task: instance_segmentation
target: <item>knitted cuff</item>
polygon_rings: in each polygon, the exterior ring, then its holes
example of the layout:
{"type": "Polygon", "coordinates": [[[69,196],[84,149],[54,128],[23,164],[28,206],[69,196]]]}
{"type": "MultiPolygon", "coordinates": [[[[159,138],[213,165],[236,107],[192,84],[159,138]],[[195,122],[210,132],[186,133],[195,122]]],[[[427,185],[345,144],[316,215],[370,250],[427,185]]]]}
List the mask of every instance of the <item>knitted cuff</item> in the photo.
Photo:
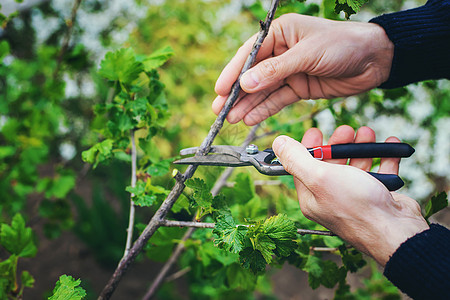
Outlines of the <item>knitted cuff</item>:
{"type": "Polygon", "coordinates": [[[379,87],[384,88],[393,88],[428,79],[450,78],[450,0],[429,0],[425,5],[417,8],[389,14],[382,15],[369,21],[377,24],[384,28],[389,38],[394,43],[394,55],[389,79],[379,87]]]}
{"type": "Polygon", "coordinates": [[[431,224],[430,229],[422,232],[405,241],[395,252],[385,266],[384,274],[394,285],[414,299],[449,299],[450,283],[450,230],[442,226],[435,224],[431,224]]]}

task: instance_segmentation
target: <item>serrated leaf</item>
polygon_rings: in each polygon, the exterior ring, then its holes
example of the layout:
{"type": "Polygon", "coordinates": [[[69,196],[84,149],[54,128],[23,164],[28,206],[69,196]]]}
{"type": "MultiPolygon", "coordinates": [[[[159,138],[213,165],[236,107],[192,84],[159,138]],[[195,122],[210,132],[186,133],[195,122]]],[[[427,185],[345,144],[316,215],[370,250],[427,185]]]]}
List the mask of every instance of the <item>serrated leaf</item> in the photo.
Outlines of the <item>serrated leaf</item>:
{"type": "Polygon", "coordinates": [[[216,246],[227,251],[234,253],[240,252],[243,248],[245,235],[248,229],[244,226],[237,226],[231,214],[226,214],[220,216],[217,221],[214,228],[213,233],[217,235],[217,237],[214,242],[216,246]]]}
{"type": "Polygon", "coordinates": [[[123,48],[113,52],[108,52],[103,59],[100,64],[100,69],[98,73],[102,76],[112,81],[118,81],[124,84],[130,84],[139,77],[139,74],[144,71],[143,64],[136,60],[136,56],[134,52],[131,48],[123,48]]]}
{"type": "Polygon", "coordinates": [[[276,247],[277,254],[281,256],[289,256],[292,251],[296,249],[297,245],[294,239],[296,238],[297,230],[295,225],[293,221],[283,214],[279,214],[279,215],[271,217],[264,222],[264,231],[267,235],[275,243],[276,247]]]}
{"type": "Polygon", "coordinates": [[[266,265],[266,261],[260,251],[256,250],[251,247],[247,247],[242,250],[239,254],[239,259],[241,264],[244,268],[248,269],[253,272],[251,273],[258,274],[259,274],[265,270],[266,265]]]}
{"type": "Polygon", "coordinates": [[[199,178],[191,178],[185,182],[186,186],[192,189],[194,192],[193,196],[196,202],[196,204],[203,208],[207,209],[211,207],[212,201],[213,198],[211,193],[209,192],[209,188],[203,180],[199,178]]]}
{"type": "Polygon", "coordinates": [[[347,19],[353,14],[359,12],[362,5],[368,2],[370,0],[336,0],[335,3],[335,13],[338,14],[342,11],[344,12],[347,19]]]}
{"type": "Polygon", "coordinates": [[[273,240],[268,237],[267,235],[261,233],[256,235],[254,239],[252,241],[254,245],[254,248],[258,250],[261,253],[265,260],[267,264],[271,263],[272,261],[273,250],[277,247],[273,240]]]}
{"type": "Polygon", "coordinates": [[[172,48],[170,46],[166,46],[166,47],[158,49],[146,58],[143,62],[144,69],[147,73],[148,72],[161,66],[172,56],[173,56],[174,52],[172,48]]]}
{"type": "Polygon", "coordinates": [[[1,227],[0,240],[2,245],[8,252],[16,255],[20,257],[34,257],[38,249],[34,243],[32,229],[28,227],[25,227],[25,221],[20,214],[16,214],[12,219],[11,226],[6,224],[2,224],[1,227]]]}
{"type": "Polygon", "coordinates": [[[80,279],[76,280],[71,276],[66,275],[62,275],[57,282],[53,290],[53,294],[47,299],[52,300],[80,300],[85,298],[86,294],[85,289],[78,285],[82,284],[80,279]]]}
{"type": "Polygon", "coordinates": [[[106,160],[107,159],[112,155],[112,151],[114,143],[115,142],[111,139],[105,139],[105,140],[101,142],[96,144],[89,149],[85,151],[82,152],[82,160],[91,164],[94,164],[94,168],[102,161],[106,160]]]}
{"type": "Polygon", "coordinates": [[[353,273],[354,272],[366,265],[366,261],[363,258],[362,254],[358,251],[355,249],[348,249],[345,245],[341,245],[339,248],[340,253],[342,257],[342,261],[345,267],[348,270],[353,273]]]}
{"type": "Polygon", "coordinates": [[[437,194],[430,199],[427,203],[425,207],[425,219],[427,219],[432,216],[432,215],[445,208],[448,207],[448,197],[445,191],[442,192],[437,194]]]}

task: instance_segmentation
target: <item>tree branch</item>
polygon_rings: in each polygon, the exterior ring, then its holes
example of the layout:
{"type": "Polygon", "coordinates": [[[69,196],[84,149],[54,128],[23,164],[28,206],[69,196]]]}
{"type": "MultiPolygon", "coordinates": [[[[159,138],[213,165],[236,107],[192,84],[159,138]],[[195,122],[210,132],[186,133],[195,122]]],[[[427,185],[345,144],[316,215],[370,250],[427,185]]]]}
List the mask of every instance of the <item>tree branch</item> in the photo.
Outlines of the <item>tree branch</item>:
{"type": "MultiPolygon", "coordinates": [[[[166,220],[162,220],[160,224],[161,226],[170,227],[180,227],[201,228],[206,228],[213,229],[215,225],[215,223],[198,222],[186,221],[178,221],[166,220]]],[[[335,236],[335,234],[329,231],[317,230],[301,229],[297,229],[297,233],[301,235],[312,234],[316,235],[335,236]]],[[[243,226],[248,227],[251,225],[235,225],[238,226],[243,226]]]]}
{"type": "Polygon", "coordinates": [[[56,78],[59,72],[63,58],[68,48],[71,36],[73,31],[73,27],[75,23],[77,12],[82,0],[75,0],[71,13],[71,17],[70,20],[66,20],[67,30],[65,34],[62,46],[57,59],[57,64],[53,74],[53,79],[57,79],[56,78]]]}
{"type": "MultiPolygon", "coordinates": [[[[156,212],[142,233],[138,238],[126,256],[122,258],[113,274],[101,293],[98,299],[109,299],[126,271],[137,256],[142,250],[150,238],[159,227],[169,211],[184,189],[184,181],[192,177],[197,167],[190,165],[186,170],[181,179],[176,181],[175,185],[160,207],[156,212]]],[[[252,66],[256,59],[257,54],[265,37],[267,36],[270,25],[274,17],[279,0],[272,0],[271,7],[257,37],[256,41],[250,54],[246,61],[237,81],[234,83],[229,96],[224,106],[212,126],[207,136],[197,151],[196,155],[206,155],[209,151],[213,141],[222,127],[228,113],[233,106],[239,95],[240,87],[239,82],[241,75],[252,66]]]]}
{"type": "MultiPolygon", "coordinates": [[[[127,236],[125,249],[124,253],[124,257],[128,255],[130,249],[132,244],[133,231],[134,227],[135,211],[135,205],[133,199],[135,195],[134,193],[131,193],[130,198],[130,203],[129,222],[127,230],[127,236]]],[[[135,131],[134,129],[130,131],[131,145],[131,172],[132,170],[131,179],[131,186],[132,188],[136,187],[137,175],[137,151],[135,139],[135,131]]]]}

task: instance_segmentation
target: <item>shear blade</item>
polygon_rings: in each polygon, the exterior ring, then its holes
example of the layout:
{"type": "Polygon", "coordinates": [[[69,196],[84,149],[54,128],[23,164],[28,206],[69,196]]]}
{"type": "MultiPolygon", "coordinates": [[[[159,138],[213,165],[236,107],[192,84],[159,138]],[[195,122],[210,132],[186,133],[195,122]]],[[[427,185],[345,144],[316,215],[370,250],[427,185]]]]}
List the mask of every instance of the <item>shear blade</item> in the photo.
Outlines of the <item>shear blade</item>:
{"type": "Polygon", "coordinates": [[[178,164],[199,165],[222,166],[233,167],[248,166],[252,164],[246,162],[242,162],[235,157],[227,155],[207,155],[205,156],[195,156],[181,159],[174,162],[174,164],[178,164]]]}

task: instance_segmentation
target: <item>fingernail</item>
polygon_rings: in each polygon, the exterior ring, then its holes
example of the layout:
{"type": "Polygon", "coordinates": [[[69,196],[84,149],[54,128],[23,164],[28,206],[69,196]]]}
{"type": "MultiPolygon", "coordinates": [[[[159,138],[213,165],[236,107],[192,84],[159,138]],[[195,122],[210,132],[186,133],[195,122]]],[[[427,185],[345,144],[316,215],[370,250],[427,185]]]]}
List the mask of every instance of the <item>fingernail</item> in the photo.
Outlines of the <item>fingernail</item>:
{"type": "Polygon", "coordinates": [[[259,79],[256,73],[252,71],[246,71],[241,78],[241,86],[244,88],[252,89],[258,86],[259,82],[259,79]]]}
{"type": "Polygon", "coordinates": [[[286,143],[286,137],[282,136],[278,136],[273,142],[272,147],[275,153],[277,154],[282,153],[286,143]]]}

